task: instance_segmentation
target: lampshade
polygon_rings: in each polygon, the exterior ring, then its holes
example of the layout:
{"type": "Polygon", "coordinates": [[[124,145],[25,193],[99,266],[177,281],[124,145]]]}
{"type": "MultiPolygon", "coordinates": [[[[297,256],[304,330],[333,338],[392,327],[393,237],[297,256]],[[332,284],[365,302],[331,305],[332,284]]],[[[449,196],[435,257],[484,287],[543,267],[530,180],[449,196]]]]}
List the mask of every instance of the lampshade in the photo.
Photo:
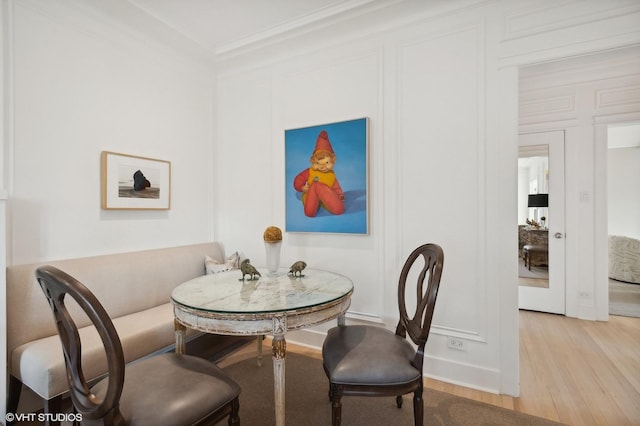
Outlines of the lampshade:
{"type": "Polygon", "coordinates": [[[548,194],[529,194],[528,197],[528,207],[548,207],[548,194]]]}

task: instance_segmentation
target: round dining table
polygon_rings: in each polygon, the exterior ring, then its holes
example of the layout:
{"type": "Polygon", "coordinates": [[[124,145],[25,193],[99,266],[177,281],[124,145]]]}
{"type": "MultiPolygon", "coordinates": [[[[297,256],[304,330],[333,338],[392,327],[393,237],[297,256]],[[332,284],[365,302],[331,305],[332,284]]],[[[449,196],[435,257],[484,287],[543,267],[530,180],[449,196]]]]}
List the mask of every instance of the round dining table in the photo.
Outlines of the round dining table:
{"type": "MultiPolygon", "coordinates": [[[[171,300],[174,309],[176,337],[176,352],[184,354],[186,328],[217,334],[232,335],[273,335],[272,346],[276,426],[285,426],[285,367],[286,345],[285,335],[289,331],[317,325],[337,318],[339,325],[344,325],[344,315],[349,307],[354,285],[350,279],[340,274],[324,270],[308,269],[294,275],[283,268],[271,274],[265,269],[258,269],[260,276],[252,279],[235,270],[201,276],[181,284],[173,290],[171,300]]],[[[258,360],[261,357],[262,338],[258,340],[258,360]]]]}

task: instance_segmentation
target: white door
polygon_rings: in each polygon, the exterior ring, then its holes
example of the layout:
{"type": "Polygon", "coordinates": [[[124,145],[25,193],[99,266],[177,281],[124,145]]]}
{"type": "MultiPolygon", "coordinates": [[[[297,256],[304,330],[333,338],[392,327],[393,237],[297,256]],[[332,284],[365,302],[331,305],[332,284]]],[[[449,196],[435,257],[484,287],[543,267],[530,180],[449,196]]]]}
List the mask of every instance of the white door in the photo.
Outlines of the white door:
{"type": "MultiPolygon", "coordinates": [[[[524,285],[519,285],[519,308],[530,310],[560,314],[565,314],[565,207],[564,132],[558,131],[523,134],[519,135],[520,157],[544,155],[545,151],[548,156],[547,169],[539,174],[539,180],[533,179],[529,185],[519,185],[519,199],[522,199],[521,191],[536,192],[540,194],[548,192],[548,208],[533,208],[525,206],[528,215],[539,224],[539,228],[526,226],[526,229],[539,235],[547,230],[548,246],[547,265],[548,279],[548,284],[540,286],[524,285]]],[[[519,224],[523,220],[519,218],[519,224]]],[[[540,261],[540,258],[534,260],[540,261]]]]}

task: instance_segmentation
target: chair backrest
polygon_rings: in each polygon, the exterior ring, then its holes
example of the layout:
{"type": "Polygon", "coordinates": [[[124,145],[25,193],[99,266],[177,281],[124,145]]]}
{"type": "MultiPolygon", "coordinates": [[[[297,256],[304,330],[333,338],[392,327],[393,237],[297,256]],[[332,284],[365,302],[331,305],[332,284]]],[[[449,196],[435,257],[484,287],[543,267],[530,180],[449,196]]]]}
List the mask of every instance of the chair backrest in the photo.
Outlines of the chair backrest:
{"type": "Polygon", "coordinates": [[[404,337],[408,334],[411,339],[418,347],[416,363],[419,362],[421,368],[424,349],[429,333],[442,273],[444,256],[442,248],[438,244],[429,243],[416,248],[408,257],[401,272],[398,285],[398,301],[400,316],[396,331],[397,335],[404,337]],[[416,292],[416,305],[415,312],[410,316],[407,310],[407,277],[415,272],[414,265],[420,259],[424,259],[424,264],[417,275],[416,292]],[[427,281],[426,290],[424,285],[427,281]]]}
{"type": "Polygon", "coordinates": [[[114,325],[102,305],[89,289],[70,275],[50,265],[37,268],[35,275],[52,309],[61,342],[65,360],[70,394],[75,407],[86,419],[110,418],[112,423],[119,423],[122,419],[119,410],[119,402],[124,382],[125,365],[122,346],[114,325]],[[98,400],[91,392],[83,373],[81,359],[82,351],[78,329],[65,304],[65,298],[67,294],[76,301],[79,306],[87,315],[99,334],[105,349],[108,368],[108,389],[102,401],[98,400]]]}

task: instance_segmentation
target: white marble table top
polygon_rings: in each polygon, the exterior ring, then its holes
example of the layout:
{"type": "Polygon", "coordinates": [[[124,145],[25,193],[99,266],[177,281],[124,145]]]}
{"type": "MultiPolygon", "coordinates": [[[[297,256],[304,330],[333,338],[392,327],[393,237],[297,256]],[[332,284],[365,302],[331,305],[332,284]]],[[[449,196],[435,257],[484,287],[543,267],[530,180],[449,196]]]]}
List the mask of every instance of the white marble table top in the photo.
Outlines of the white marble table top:
{"type": "Polygon", "coordinates": [[[237,270],[201,276],[180,285],[172,291],[172,302],[193,309],[215,313],[235,313],[240,314],[284,312],[322,305],[341,298],[353,291],[353,284],[349,278],[329,271],[305,269],[301,278],[287,273],[289,269],[281,268],[276,276],[270,276],[266,269],[258,269],[262,276],[257,280],[241,279],[242,273],[237,270]]]}

